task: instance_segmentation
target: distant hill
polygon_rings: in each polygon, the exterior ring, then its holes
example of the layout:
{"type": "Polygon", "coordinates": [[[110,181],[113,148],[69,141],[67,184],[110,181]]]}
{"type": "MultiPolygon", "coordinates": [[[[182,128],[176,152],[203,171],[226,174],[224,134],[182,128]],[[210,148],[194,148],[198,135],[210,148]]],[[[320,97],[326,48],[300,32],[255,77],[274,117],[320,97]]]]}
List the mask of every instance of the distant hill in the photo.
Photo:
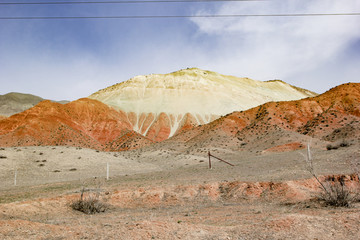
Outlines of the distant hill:
{"type": "Polygon", "coordinates": [[[12,92],[4,95],[0,95],[0,115],[9,116],[13,115],[13,114],[21,112],[34,106],[45,99],[42,98],[34,95],[28,94],[18,93],[12,92]]]}
{"type": "MultiPolygon", "coordinates": [[[[2,95],[0,95],[0,115],[6,116],[10,116],[17,113],[24,111],[34,106],[40,102],[44,100],[43,98],[30,94],[12,92],[2,95]]],[[[61,102],[58,102],[63,104],[69,102],[67,101],[59,101],[61,102]]]]}
{"type": "Polygon", "coordinates": [[[234,111],[245,110],[270,101],[276,101],[295,100],[308,97],[316,96],[317,94],[307,90],[292,86],[280,80],[275,80],[264,82],[250,79],[224,75],[215,72],[202,70],[197,68],[190,68],[167,74],[154,74],[143,76],[137,76],[128,80],[101,90],[91,95],[89,98],[96,99],[125,113],[132,126],[133,130],[155,141],[161,141],[166,139],[185,129],[208,123],[222,116],[230,113],[234,111]]]}

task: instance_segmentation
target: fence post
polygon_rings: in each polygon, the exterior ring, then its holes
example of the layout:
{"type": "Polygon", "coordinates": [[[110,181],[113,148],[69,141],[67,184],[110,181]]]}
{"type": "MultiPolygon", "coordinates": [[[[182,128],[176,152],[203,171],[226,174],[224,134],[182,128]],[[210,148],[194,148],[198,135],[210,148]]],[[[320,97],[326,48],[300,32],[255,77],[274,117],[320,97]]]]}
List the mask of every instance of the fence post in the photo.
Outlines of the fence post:
{"type": "Polygon", "coordinates": [[[209,169],[212,169],[211,162],[210,156],[211,157],[210,151],[208,151],[209,165],[209,169]]]}
{"type": "Polygon", "coordinates": [[[17,169],[15,169],[14,178],[14,186],[18,185],[17,184],[17,169]]]}
{"type": "Polygon", "coordinates": [[[221,161],[229,165],[234,167],[234,165],[230,163],[215,156],[210,153],[210,151],[208,151],[209,163],[209,168],[212,169],[211,164],[211,157],[212,157],[219,160],[220,161],[221,161]]]}
{"type": "Polygon", "coordinates": [[[107,163],[107,168],[106,172],[107,176],[106,174],[106,180],[109,180],[109,163],[107,163]]]}

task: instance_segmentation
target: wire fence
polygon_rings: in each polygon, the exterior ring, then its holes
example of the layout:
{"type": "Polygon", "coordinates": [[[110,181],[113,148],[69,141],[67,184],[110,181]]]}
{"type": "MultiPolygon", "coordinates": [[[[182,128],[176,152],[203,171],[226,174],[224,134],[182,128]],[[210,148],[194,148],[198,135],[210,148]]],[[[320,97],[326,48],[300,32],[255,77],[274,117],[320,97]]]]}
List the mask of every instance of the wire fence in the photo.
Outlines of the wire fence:
{"type": "Polygon", "coordinates": [[[39,185],[54,183],[67,182],[76,181],[81,182],[87,179],[97,179],[110,180],[111,176],[127,175],[123,173],[116,171],[112,171],[112,167],[119,168],[108,163],[104,163],[102,167],[95,167],[92,169],[79,169],[75,167],[61,170],[45,170],[33,171],[25,169],[14,169],[2,174],[0,178],[1,182],[0,189],[2,190],[20,187],[39,185]]]}

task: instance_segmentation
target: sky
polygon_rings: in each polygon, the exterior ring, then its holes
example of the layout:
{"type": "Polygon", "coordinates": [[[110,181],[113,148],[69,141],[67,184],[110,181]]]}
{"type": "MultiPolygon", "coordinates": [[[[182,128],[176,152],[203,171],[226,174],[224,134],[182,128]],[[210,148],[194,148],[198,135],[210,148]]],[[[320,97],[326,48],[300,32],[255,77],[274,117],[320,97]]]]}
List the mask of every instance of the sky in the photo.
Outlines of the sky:
{"type": "MultiPolygon", "coordinates": [[[[47,99],[60,100],[74,100],[88,96],[97,91],[135,76],[156,73],[168,73],[190,67],[196,67],[224,74],[250,78],[263,81],[275,79],[280,79],[290,84],[317,92],[322,93],[342,83],[360,81],[360,15],[351,16],[257,17],[209,18],[162,18],[140,19],[80,19],[12,20],[0,19],[0,94],[11,92],[30,93],[47,99]]],[[[69,16],[106,16],[179,15],[194,16],[198,15],[259,14],[334,13],[360,13],[360,0],[279,0],[228,2],[106,4],[20,5],[1,5],[9,0],[0,0],[0,12],[0,17],[69,16]]],[[[41,2],[46,0],[34,0],[31,2],[41,2]]]]}

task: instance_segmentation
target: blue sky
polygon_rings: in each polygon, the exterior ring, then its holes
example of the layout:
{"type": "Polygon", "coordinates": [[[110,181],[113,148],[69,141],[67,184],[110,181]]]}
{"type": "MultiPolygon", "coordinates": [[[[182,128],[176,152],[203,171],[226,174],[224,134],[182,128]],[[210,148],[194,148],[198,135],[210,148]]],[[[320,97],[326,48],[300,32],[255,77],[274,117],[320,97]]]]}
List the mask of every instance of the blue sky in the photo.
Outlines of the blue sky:
{"type": "MultiPolygon", "coordinates": [[[[138,75],[157,73],[167,73],[189,67],[197,67],[221,73],[260,80],[281,79],[291,84],[321,93],[337,85],[347,82],[359,82],[360,68],[360,16],[329,16],[327,17],[272,17],[224,18],[124,19],[30,20],[0,20],[0,94],[14,91],[34,94],[46,98],[58,100],[73,100],[87,96],[98,90],[138,75]]],[[[55,5],[18,5],[14,6],[0,5],[0,17],[27,16],[98,16],[121,15],[187,15],[210,14],[251,14],[360,12],[360,0],[311,0],[271,1],[252,2],[121,4],[55,5]]]]}

